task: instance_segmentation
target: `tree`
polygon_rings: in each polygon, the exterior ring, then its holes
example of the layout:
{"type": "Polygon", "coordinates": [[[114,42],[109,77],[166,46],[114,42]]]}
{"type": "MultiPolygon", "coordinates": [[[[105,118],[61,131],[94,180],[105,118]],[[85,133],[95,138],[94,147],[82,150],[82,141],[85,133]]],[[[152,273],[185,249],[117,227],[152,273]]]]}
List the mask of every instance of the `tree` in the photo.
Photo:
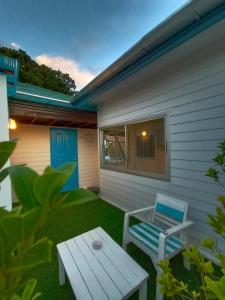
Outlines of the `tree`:
{"type": "MultiPolygon", "coordinates": [[[[225,300],[225,253],[223,250],[217,249],[215,240],[211,238],[208,238],[202,241],[202,246],[213,252],[219,263],[219,270],[208,260],[199,251],[197,246],[188,247],[184,250],[183,255],[189,262],[195,272],[197,272],[198,284],[198,289],[194,290],[186,283],[175,278],[169,265],[169,260],[162,260],[159,265],[163,272],[159,278],[159,282],[161,285],[161,292],[170,298],[175,299],[179,298],[182,299],[202,299],[206,300],[211,299],[225,300]]],[[[219,144],[219,152],[213,159],[215,166],[214,168],[209,168],[206,174],[206,176],[210,177],[221,186],[225,188],[225,144],[225,140],[219,144]]],[[[217,207],[215,215],[209,214],[209,223],[215,232],[225,241],[225,195],[218,196],[219,206],[217,207]]]]}
{"type": "Polygon", "coordinates": [[[5,47],[0,45],[0,54],[16,59],[20,62],[19,79],[22,82],[33,84],[43,88],[50,89],[54,91],[64,93],[69,95],[73,95],[76,91],[76,87],[75,82],[69,75],[58,70],[57,71],[45,65],[39,65],[36,61],[32,60],[30,56],[22,49],[17,50],[15,49],[5,47]]]}

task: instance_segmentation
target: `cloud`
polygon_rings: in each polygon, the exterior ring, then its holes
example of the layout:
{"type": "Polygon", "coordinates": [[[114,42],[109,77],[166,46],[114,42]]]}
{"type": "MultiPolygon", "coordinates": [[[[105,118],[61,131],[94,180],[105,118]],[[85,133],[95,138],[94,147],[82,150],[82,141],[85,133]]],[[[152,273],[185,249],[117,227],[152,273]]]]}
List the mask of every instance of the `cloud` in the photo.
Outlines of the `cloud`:
{"type": "Polygon", "coordinates": [[[22,49],[20,45],[14,42],[11,42],[10,45],[12,47],[16,49],[16,50],[21,49],[22,49]]]}
{"type": "Polygon", "coordinates": [[[63,72],[64,73],[68,73],[73,80],[74,78],[77,87],[78,89],[79,90],[92,80],[96,75],[96,74],[88,70],[83,70],[77,62],[70,59],[66,59],[65,57],[59,56],[52,56],[45,54],[43,54],[36,57],[35,56],[35,61],[39,64],[44,64],[50,67],[55,70],[59,70],[63,72]]]}

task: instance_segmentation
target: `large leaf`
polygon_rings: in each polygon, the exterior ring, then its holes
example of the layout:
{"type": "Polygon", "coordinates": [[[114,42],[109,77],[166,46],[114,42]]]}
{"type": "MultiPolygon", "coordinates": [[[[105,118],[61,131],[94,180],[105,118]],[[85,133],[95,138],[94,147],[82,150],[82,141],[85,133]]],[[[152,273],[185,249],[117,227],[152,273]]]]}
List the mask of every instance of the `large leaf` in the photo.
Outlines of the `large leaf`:
{"type": "Polygon", "coordinates": [[[37,206],[37,202],[33,192],[33,188],[34,180],[39,176],[35,171],[28,167],[22,166],[16,166],[10,168],[9,172],[13,188],[17,197],[17,198],[23,206],[24,209],[27,210],[37,206]]]}
{"type": "Polygon", "coordinates": [[[0,251],[1,265],[9,263],[11,253],[19,246],[27,242],[28,241],[32,241],[32,236],[40,218],[40,209],[34,209],[23,214],[16,214],[12,212],[5,216],[0,219],[0,233],[1,237],[0,242],[0,251]]]}
{"type": "Polygon", "coordinates": [[[44,206],[48,204],[55,199],[60,192],[62,188],[67,181],[70,176],[71,175],[63,172],[54,171],[42,175],[35,179],[34,186],[34,193],[39,203],[44,206]]]}
{"type": "MultiPolygon", "coordinates": [[[[3,169],[0,171],[0,182],[1,182],[8,176],[9,172],[9,171],[12,167],[8,167],[3,169]]],[[[19,165],[13,166],[13,168],[15,168],[19,166],[25,166],[25,164],[23,164],[19,165]]]]}
{"type": "Polygon", "coordinates": [[[17,264],[13,265],[9,268],[9,271],[18,272],[24,271],[42,264],[51,262],[51,258],[52,242],[46,237],[44,237],[36,242],[22,258],[17,264]]]}
{"type": "Polygon", "coordinates": [[[0,169],[2,168],[7,161],[14,150],[16,146],[16,141],[2,141],[4,142],[0,142],[0,169]]]}
{"type": "Polygon", "coordinates": [[[47,166],[44,170],[43,174],[47,174],[55,171],[55,169],[51,166],[47,166]]]}
{"type": "Polygon", "coordinates": [[[1,182],[7,177],[9,173],[9,168],[11,167],[8,167],[0,171],[0,182],[1,182]]]}
{"type": "Polygon", "coordinates": [[[63,164],[56,169],[57,171],[65,173],[69,175],[70,177],[73,174],[76,166],[76,163],[74,162],[71,162],[63,164]]]}
{"type": "Polygon", "coordinates": [[[78,189],[70,192],[66,192],[65,195],[63,203],[63,206],[71,206],[81,204],[94,200],[98,199],[98,197],[96,194],[89,190],[83,189],[78,189]]]}

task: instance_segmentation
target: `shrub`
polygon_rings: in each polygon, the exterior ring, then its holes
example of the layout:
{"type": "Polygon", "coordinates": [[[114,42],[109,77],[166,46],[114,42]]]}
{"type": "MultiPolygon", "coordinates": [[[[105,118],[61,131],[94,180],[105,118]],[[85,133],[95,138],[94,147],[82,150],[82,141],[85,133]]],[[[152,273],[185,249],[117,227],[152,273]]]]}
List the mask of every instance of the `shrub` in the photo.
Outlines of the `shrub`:
{"type": "Polygon", "coordinates": [[[16,146],[16,142],[0,142],[0,183],[10,174],[13,189],[21,205],[9,211],[5,210],[2,206],[0,209],[0,300],[35,300],[42,294],[39,292],[35,292],[36,279],[32,278],[28,280],[24,276],[26,271],[42,264],[51,262],[51,256],[53,244],[49,238],[45,236],[41,236],[41,230],[47,225],[49,217],[58,210],[70,205],[77,205],[96,198],[95,194],[89,191],[82,190],[73,191],[72,198],[70,192],[66,193],[61,192],[62,187],[74,171],[75,166],[74,163],[68,163],[56,169],[49,166],[44,171],[42,175],[38,175],[35,171],[28,167],[24,166],[14,166],[2,169],[8,159],[16,146]]]}

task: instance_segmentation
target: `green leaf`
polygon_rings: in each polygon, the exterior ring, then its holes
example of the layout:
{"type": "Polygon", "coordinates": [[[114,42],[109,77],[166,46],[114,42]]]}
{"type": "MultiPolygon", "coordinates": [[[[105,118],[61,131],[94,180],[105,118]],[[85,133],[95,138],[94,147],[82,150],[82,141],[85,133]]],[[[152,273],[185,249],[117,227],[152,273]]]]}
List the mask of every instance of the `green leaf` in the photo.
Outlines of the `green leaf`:
{"type": "MultiPolygon", "coordinates": [[[[9,175],[9,171],[12,167],[8,167],[0,171],[0,182],[1,182],[9,175]]],[[[25,166],[26,165],[23,164],[14,166],[13,167],[14,168],[21,166],[25,166]]]]}
{"type": "Polygon", "coordinates": [[[7,264],[11,258],[11,254],[14,252],[17,247],[31,239],[40,217],[41,209],[34,209],[23,214],[15,214],[12,212],[6,216],[0,219],[0,233],[1,237],[0,242],[0,261],[1,265],[7,264]]]}
{"type": "Polygon", "coordinates": [[[20,296],[16,294],[11,297],[10,300],[34,300],[41,296],[41,293],[35,293],[34,295],[34,291],[37,283],[36,279],[30,279],[29,281],[25,283],[25,287],[22,293],[22,296],[20,296]]]}
{"type": "Polygon", "coordinates": [[[216,241],[210,237],[209,238],[205,238],[202,242],[202,246],[211,250],[213,250],[216,246],[216,241]]]}
{"type": "Polygon", "coordinates": [[[34,171],[31,168],[23,166],[16,166],[10,168],[9,172],[13,188],[17,197],[17,198],[23,206],[25,210],[27,210],[37,206],[37,202],[33,192],[33,187],[34,181],[39,175],[34,171]]]}
{"type": "Polygon", "coordinates": [[[34,292],[36,285],[37,281],[34,279],[31,280],[27,283],[25,288],[22,294],[22,300],[30,300],[34,299],[34,292]]]}
{"type": "Polygon", "coordinates": [[[33,245],[25,254],[20,261],[10,267],[9,270],[14,272],[18,272],[27,271],[27,270],[43,264],[51,262],[51,258],[52,242],[46,237],[44,237],[33,244],[33,245]]]}
{"type": "Polygon", "coordinates": [[[91,191],[90,190],[82,189],[78,189],[70,192],[66,192],[64,193],[65,195],[63,203],[63,207],[73,205],[83,204],[84,203],[98,199],[97,195],[91,191]]]}
{"type": "Polygon", "coordinates": [[[218,280],[212,280],[210,277],[206,276],[205,276],[204,280],[205,280],[207,288],[211,291],[210,292],[216,296],[216,299],[223,300],[225,299],[225,276],[223,276],[218,280]]]}
{"type": "Polygon", "coordinates": [[[34,182],[34,189],[33,189],[35,196],[40,204],[43,206],[47,205],[52,201],[53,201],[56,196],[60,193],[62,188],[70,176],[70,174],[68,174],[61,172],[55,171],[45,174],[44,174],[36,178],[34,182]]]}
{"type": "Polygon", "coordinates": [[[8,167],[0,171],[0,182],[1,182],[7,177],[9,173],[9,168],[11,167],[8,167]]]}
{"type": "Polygon", "coordinates": [[[0,208],[0,218],[1,218],[10,214],[11,213],[3,208],[0,208]]]}
{"type": "Polygon", "coordinates": [[[4,142],[0,142],[0,169],[2,168],[7,161],[14,150],[16,146],[16,141],[2,141],[4,142]]]}
{"type": "Polygon", "coordinates": [[[11,214],[5,217],[1,220],[0,225],[3,229],[3,231],[8,238],[15,243],[17,242],[21,242],[26,239],[30,237],[33,233],[34,229],[35,229],[40,217],[41,211],[40,209],[36,208],[22,214],[16,215],[18,214],[11,214]]]}
{"type": "Polygon", "coordinates": [[[47,174],[55,171],[56,170],[52,167],[50,166],[47,166],[44,170],[43,174],[47,174]]]}
{"type": "Polygon", "coordinates": [[[73,174],[76,166],[76,163],[74,162],[71,162],[63,164],[56,169],[57,171],[65,173],[69,175],[70,177],[73,174]]]}

